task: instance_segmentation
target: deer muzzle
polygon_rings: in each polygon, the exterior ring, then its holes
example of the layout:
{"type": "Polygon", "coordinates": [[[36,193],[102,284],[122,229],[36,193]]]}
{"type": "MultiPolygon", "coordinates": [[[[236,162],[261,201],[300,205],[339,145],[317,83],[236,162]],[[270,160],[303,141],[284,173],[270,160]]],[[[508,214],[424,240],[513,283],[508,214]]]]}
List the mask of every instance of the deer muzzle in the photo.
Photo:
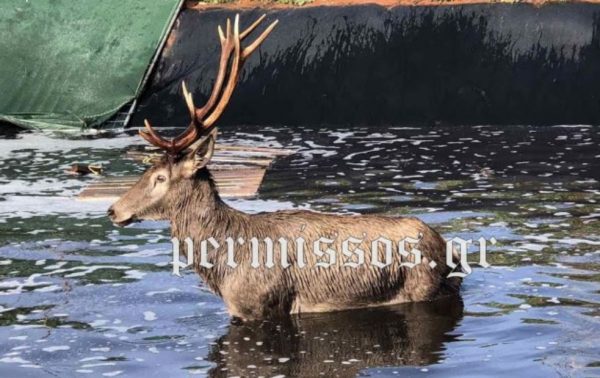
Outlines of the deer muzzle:
{"type": "Polygon", "coordinates": [[[123,227],[133,222],[134,218],[132,214],[127,214],[114,209],[116,208],[112,205],[107,211],[108,216],[114,224],[118,226],[123,227]]]}

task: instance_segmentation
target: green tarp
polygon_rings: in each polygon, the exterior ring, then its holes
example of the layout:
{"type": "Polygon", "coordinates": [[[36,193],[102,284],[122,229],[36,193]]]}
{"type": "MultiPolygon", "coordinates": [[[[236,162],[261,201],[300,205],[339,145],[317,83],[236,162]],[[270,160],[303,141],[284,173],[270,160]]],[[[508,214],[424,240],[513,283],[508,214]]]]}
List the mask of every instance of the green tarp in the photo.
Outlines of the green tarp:
{"type": "Polygon", "coordinates": [[[144,75],[179,8],[180,0],[0,0],[0,119],[26,127],[40,128],[88,127],[97,125],[109,118],[138,95],[144,75]]]}

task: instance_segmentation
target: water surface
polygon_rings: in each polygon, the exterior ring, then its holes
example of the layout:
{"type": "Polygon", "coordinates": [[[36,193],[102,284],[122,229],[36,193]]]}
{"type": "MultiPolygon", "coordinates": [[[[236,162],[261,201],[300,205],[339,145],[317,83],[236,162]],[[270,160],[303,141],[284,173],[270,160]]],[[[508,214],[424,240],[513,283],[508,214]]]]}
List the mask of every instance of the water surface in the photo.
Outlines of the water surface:
{"type": "Polygon", "coordinates": [[[419,216],[447,237],[498,239],[488,256],[492,268],[477,268],[464,281],[462,299],[389,308],[303,316],[285,322],[250,324],[231,322],[220,299],[209,293],[194,273],[187,270],[182,279],[171,274],[168,223],[146,222],[123,228],[115,228],[104,215],[108,202],[78,202],[73,198],[93,177],[74,177],[63,171],[73,163],[103,163],[112,176],[141,172],[144,167],[122,157],[123,149],[142,140],[122,134],[108,138],[64,140],[37,133],[20,133],[0,139],[0,376],[13,376],[204,376],[423,376],[427,375],[468,376],[515,374],[533,376],[600,376],[600,157],[600,129],[588,126],[524,127],[407,127],[330,129],[322,128],[259,128],[242,126],[223,129],[220,141],[246,145],[293,147],[298,153],[276,161],[267,174],[258,198],[228,201],[233,207],[251,212],[304,207],[321,211],[419,216]]]}

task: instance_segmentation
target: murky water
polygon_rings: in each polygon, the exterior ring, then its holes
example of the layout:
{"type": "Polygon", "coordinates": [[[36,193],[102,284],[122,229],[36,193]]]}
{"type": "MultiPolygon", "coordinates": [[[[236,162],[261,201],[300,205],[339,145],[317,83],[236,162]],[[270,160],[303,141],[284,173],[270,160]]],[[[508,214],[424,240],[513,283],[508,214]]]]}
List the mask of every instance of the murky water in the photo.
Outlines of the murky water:
{"type": "Polygon", "coordinates": [[[251,145],[296,147],[299,153],[274,162],[256,199],[230,201],[232,206],[251,212],[299,207],[325,211],[419,216],[448,237],[497,238],[488,258],[492,268],[475,268],[463,285],[462,301],[413,304],[391,308],[305,316],[285,323],[241,324],[231,322],[220,299],[209,293],[192,271],[179,278],[171,274],[168,224],[147,222],[116,229],[104,215],[108,202],[77,202],[72,197],[93,178],[72,177],[62,171],[75,162],[101,162],[114,174],[130,174],[143,168],[121,157],[123,147],[142,141],[127,135],[101,139],[64,141],[33,133],[21,133],[0,142],[0,376],[183,376],[194,374],[213,376],[417,376],[434,375],[475,376],[509,374],[544,376],[600,376],[600,128],[586,127],[404,127],[339,129],[225,128],[220,140],[251,145]]]}

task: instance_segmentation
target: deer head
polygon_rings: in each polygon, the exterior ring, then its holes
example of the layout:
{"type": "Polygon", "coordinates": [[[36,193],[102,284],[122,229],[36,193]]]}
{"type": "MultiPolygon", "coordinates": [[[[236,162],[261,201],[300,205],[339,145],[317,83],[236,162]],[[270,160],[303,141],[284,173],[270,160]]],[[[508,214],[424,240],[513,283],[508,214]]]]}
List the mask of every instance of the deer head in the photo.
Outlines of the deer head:
{"type": "Polygon", "coordinates": [[[137,220],[152,220],[171,219],[173,211],[179,211],[178,204],[184,203],[192,195],[203,196],[198,191],[198,181],[205,181],[205,190],[215,190],[206,167],[213,154],[216,137],[215,123],[229,102],[239,77],[242,66],[247,59],[267,37],[279,21],[274,22],[266,28],[258,38],[247,46],[242,48],[241,43],[264,19],[264,15],[240,33],[239,28],[239,15],[236,15],[233,25],[233,31],[229,18],[227,21],[225,34],[219,25],[218,31],[221,47],[219,69],[212,92],[205,105],[199,109],[195,107],[191,93],[187,89],[185,83],[182,84],[183,95],[189,111],[191,119],[189,126],[178,136],[170,140],[162,138],[145,119],[145,130],[140,130],[140,136],[153,145],[165,151],[165,155],[144,173],[137,183],[115,203],[108,209],[108,215],[115,224],[123,226],[137,220]]]}

